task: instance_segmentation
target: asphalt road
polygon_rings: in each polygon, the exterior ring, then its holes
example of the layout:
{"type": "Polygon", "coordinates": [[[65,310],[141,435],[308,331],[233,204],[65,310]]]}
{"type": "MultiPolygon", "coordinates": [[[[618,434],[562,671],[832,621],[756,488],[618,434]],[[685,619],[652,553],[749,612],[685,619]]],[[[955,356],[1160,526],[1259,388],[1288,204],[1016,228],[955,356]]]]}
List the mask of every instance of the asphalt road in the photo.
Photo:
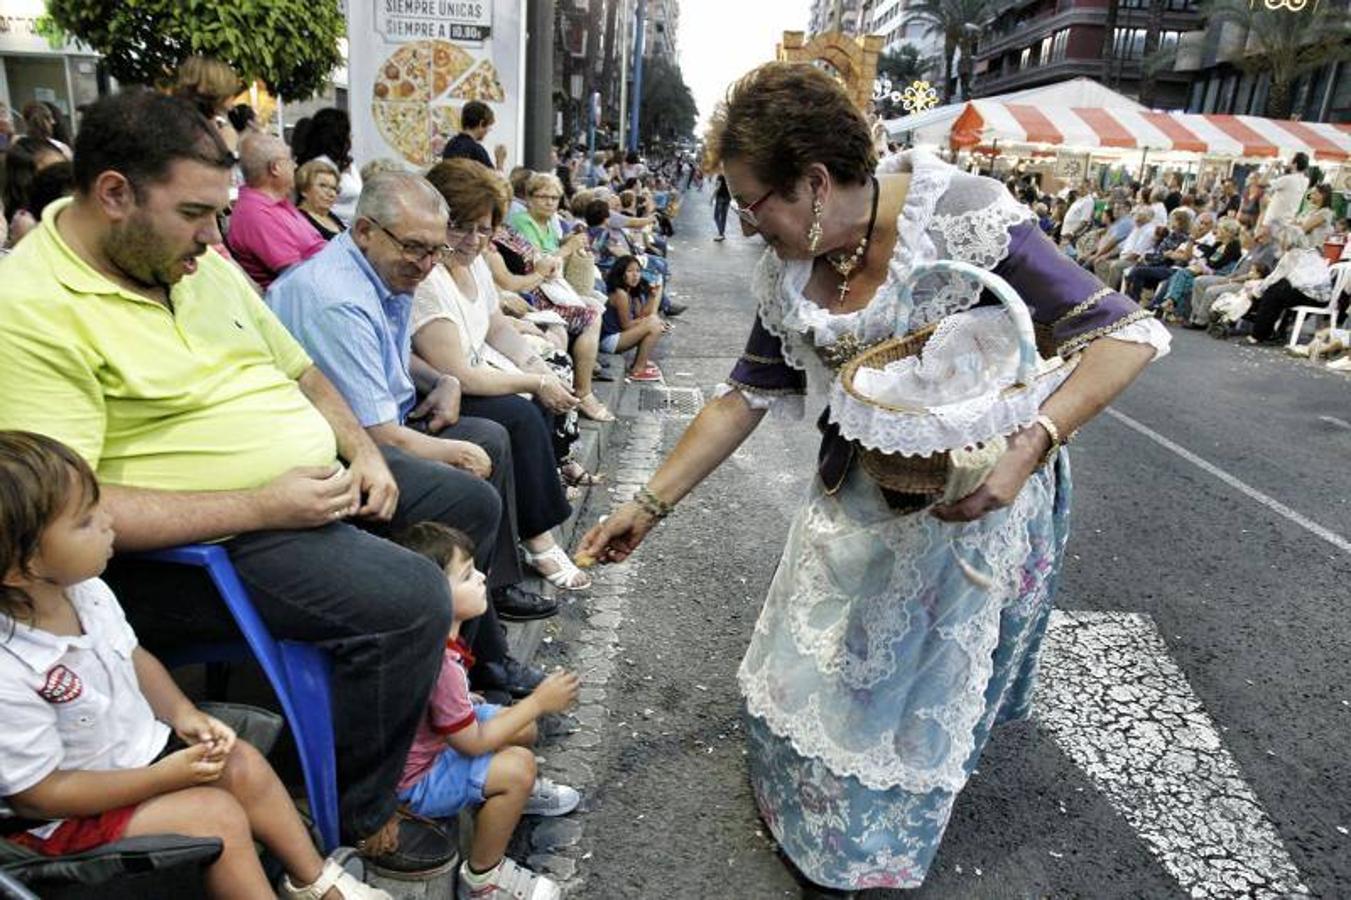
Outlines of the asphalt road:
{"type": "MultiPolygon", "coordinates": [[[[1351,723],[1346,606],[1351,599],[1351,378],[1315,369],[1274,351],[1223,343],[1198,332],[1174,331],[1174,352],[1150,368],[1108,414],[1084,429],[1071,449],[1075,486],[1072,537],[1057,605],[1063,610],[1142,614],[1158,633],[1182,691],[1193,694],[1310,896],[1351,897],[1351,788],[1347,760],[1351,723]]],[[[798,895],[756,813],[746,780],[735,671],[779,557],[789,520],[806,488],[816,444],[812,424],[771,420],[662,525],[635,558],[626,590],[599,740],[590,751],[592,775],[569,894],[591,898],[772,898],[798,895]]],[[[1186,793],[1112,798],[1066,751],[1043,720],[999,729],[958,804],[934,868],[922,890],[868,896],[934,898],[1157,898],[1249,895],[1222,882],[1182,885],[1168,861],[1188,849],[1134,814],[1190,804],[1186,793]]],[[[671,252],[676,292],[690,304],[661,360],[669,384],[711,389],[731,369],[752,319],[747,283],[761,244],[736,235],[714,244],[708,195],[690,194],[671,252]]],[[[574,665],[586,642],[574,615],[540,658],[574,665]]],[[[623,427],[608,458],[612,481],[624,473],[623,427]]],[[[661,419],[660,448],[672,447],[685,421],[661,419]]],[[[593,491],[589,517],[605,512],[606,494],[593,491]]]]}

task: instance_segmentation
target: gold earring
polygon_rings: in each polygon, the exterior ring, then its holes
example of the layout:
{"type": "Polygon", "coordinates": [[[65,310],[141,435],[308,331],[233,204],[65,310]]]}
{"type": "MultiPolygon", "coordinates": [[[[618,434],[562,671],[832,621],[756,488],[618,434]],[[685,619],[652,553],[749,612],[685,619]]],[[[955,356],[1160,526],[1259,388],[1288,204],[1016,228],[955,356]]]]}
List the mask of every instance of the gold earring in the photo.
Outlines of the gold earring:
{"type": "Polygon", "coordinates": [[[814,198],[812,207],[813,211],[813,219],[808,231],[808,235],[809,251],[814,254],[817,251],[822,234],[821,220],[823,209],[821,202],[819,198],[814,198]]]}

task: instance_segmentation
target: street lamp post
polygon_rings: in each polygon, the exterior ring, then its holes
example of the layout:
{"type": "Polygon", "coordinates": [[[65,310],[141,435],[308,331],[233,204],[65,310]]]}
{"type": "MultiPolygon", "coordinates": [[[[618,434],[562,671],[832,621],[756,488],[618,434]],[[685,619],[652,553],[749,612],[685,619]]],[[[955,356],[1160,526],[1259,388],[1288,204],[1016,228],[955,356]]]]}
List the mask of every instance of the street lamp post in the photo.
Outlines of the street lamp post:
{"type": "Polygon", "coordinates": [[[525,97],[524,164],[538,170],[547,170],[553,133],[553,104],[554,28],[555,0],[529,0],[527,7],[527,53],[528,59],[525,97]]]}

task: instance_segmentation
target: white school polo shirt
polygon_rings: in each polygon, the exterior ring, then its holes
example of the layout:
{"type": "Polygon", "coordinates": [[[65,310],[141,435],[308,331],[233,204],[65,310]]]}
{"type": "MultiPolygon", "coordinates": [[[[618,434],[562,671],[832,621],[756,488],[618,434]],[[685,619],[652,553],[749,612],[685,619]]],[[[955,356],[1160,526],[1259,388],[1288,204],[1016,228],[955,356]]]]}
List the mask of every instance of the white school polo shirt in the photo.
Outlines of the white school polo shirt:
{"type": "Polygon", "coordinates": [[[0,710],[4,710],[0,734],[0,799],[27,790],[56,770],[112,770],[147,766],[163,750],[170,728],[157,720],[139,686],[131,657],[138,641],[108,585],[95,577],[66,589],[77,612],[85,634],[77,637],[55,635],[18,623],[0,632],[0,710]]]}

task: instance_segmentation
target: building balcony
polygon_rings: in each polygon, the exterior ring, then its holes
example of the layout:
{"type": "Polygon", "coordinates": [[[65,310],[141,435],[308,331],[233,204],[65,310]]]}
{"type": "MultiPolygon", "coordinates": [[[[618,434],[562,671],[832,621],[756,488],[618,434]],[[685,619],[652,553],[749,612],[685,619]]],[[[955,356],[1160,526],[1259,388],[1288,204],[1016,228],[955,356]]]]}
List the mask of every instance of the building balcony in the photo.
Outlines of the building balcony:
{"type": "Polygon", "coordinates": [[[1019,27],[1005,34],[982,37],[973,58],[978,62],[1001,55],[1005,52],[1034,44],[1047,35],[1074,25],[1104,26],[1105,20],[1105,11],[1100,9],[1071,7],[1065,10],[1037,17],[1022,23],[1019,27]]]}
{"type": "MultiPolygon", "coordinates": [[[[1100,80],[1102,73],[1102,61],[1098,59],[1064,59],[1047,64],[1032,66],[1009,74],[985,73],[975,75],[972,86],[973,100],[1081,76],[1100,80]]],[[[1138,63],[1134,63],[1135,68],[1138,72],[1138,63]]]]}
{"type": "MultiPolygon", "coordinates": [[[[974,75],[972,87],[973,100],[1046,84],[1054,83],[1081,76],[1101,81],[1103,76],[1103,61],[1099,58],[1069,58],[1048,63],[1033,65],[1027,68],[1005,74],[987,72],[974,75]]],[[[1140,59],[1114,61],[1112,75],[1125,93],[1133,94],[1135,86],[1142,78],[1142,65],[1140,59]]],[[[1183,73],[1163,72],[1155,77],[1159,83],[1186,83],[1191,79],[1183,73]]]]}
{"type": "MultiPolygon", "coordinates": [[[[1026,20],[1010,31],[999,33],[987,28],[987,37],[983,37],[974,55],[976,62],[988,60],[1010,50],[1031,46],[1049,34],[1073,26],[1106,28],[1106,9],[1099,7],[1068,6],[1062,9],[1026,20]]],[[[1189,32],[1201,28],[1201,18],[1198,13],[1171,11],[1164,13],[1161,25],[1163,31],[1189,32]]],[[[1117,28],[1147,28],[1148,11],[1137,9],[1118,9],[1117,28]]]]}

